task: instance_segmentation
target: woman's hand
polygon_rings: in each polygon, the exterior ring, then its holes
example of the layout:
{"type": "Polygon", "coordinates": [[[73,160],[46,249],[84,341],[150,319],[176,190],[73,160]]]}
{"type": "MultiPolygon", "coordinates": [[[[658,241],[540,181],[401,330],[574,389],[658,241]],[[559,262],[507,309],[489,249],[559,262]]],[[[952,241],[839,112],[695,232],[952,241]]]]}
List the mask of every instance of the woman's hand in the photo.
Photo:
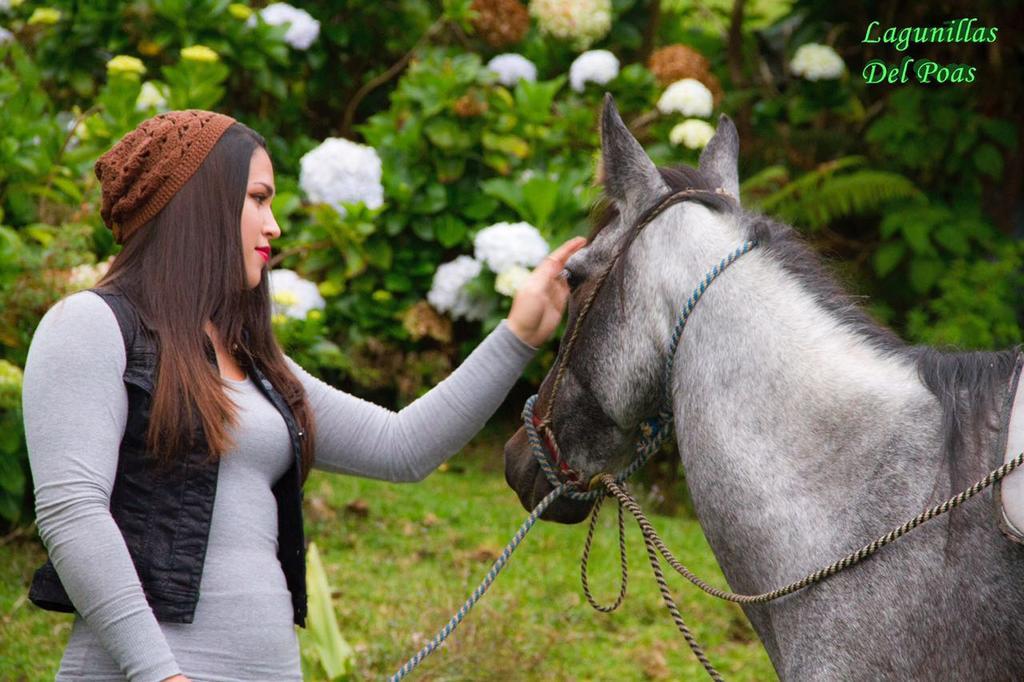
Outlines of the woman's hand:
{"type": "Polygon", "coordinates": [[[559,323],[570,293],[566,280],[559,276],[570,256],[586,244],[586,237],[576,237],[566,242],[551,253],[535,268],[516,293],[507,319],[509,328],[522,340],[533,347],[539,347],[553,334],[559,323]]]}
{"type": "Polygon", "coordinates": [[[168,678],[164,678],[166,679],[161,682],[191,682],[188,678],[184,676],[179,674],[168,678]]]}

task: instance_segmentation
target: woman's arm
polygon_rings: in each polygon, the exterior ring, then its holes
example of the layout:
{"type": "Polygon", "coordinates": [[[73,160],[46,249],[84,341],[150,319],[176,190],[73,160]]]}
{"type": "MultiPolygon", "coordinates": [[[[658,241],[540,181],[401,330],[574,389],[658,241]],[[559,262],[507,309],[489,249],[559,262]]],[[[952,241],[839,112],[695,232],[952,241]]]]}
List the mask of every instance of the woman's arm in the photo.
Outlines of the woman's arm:
{"type": "Polygon", "coordinates": [[[507,320],[503,320],[450,375],[425,394],[397,413],[332,387],[315,378],[286,356],[289,366],[305,387],[317,421],[315,468],[392,481],[420,481],[463,447],[482,428],[497,409],[538,349],[521,340],[510,328],[507,320]]]}
{"type": "Polygon", "coordinates": [[[568,240],[543,259],[517,291],[509,313],[451,375],[400,412],[396,413],[323,384],[288,358],[288,364],[307,390],[317,421],[315,468],[393,481],[419,481],[471,440],[502,403],[508,392],[538,348],[556,331],[570,293],[563,271],[568,259],[587,242],[582,236],[568,240]]]}
{"type": "Polygon", "coordinates": [[[24,371],[23,404],[26,439],[35,495],[35,507],[39,534],[74,606],[130,680],[145,682],[158,682],[181,672],[147,601],[121,532],[110,515],[109,506],[127,414],[127,397],[122,377],[126,362],[122,336],[114,314],[102,298],[91,292],[78,292],[57,303],[45,315],[34,333],[24,371]]]}

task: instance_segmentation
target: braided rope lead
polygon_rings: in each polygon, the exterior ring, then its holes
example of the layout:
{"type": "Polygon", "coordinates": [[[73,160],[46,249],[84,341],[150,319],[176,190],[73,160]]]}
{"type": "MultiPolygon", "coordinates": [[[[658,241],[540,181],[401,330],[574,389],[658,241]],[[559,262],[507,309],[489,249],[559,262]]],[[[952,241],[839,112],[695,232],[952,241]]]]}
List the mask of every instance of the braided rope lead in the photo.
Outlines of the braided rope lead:
{"type": "Polygon", "coordinates": [[[769,602],[824,580],[870,557],[883,547],[898,539],[923,524],[952,510],[980,492],[1003,478],[1024,463],[1024,451],[1012,460],[1003,464],[962,492],[937,505],[925,510],[907,522],[833,563],[781,588],[755,595],[743,595],[715,588],[695,575],[677,560],[654,529],[633,498],[608,474],[599,479],[615,497],[634,515],[644,535],[674,569],[692,583],[708,594],[723,600],[744,604],[757,604],[769,602]]]}
{"type": "Polygon", "coordinates": [[[668,610],[675,624],[694,654],[710,677],[718,682],[724,682],[722,677],[710,662],[703,648],[687,626],[670,591],[661,566],[658,554],[658,549],[648,535],[644,533],[645,548],[660,592],[668,610]]]}
{"type": "Polygon", "coordinates": [[[564,486],[558,486],[542,499],[521,526],[488,572],[484,579],[459,610],[439,632],[395,673],[389,678],[389,682],[398,682],[414,669],[452,633],[470,610],[487,590],[504,567],[514,551],[547,507],[563,493],[564,486]]]}
{"type": "Polygon", "coordinates": [[[590,590],[588,571],[590,552],[600,510],[604,497],[598,497],[591,512],[591,518],[585,542],[581,560],[581,578],[582,588],[589,604],[597,611],[609,613],[617,609],[623,602],[626,596],[628,581],[628,562],[625,541],[624,512],[622,503],[618,503],[618,523],[620,566],[620,589],[617,599],[610,605],[601,605],[594,598],[590,590]]]}

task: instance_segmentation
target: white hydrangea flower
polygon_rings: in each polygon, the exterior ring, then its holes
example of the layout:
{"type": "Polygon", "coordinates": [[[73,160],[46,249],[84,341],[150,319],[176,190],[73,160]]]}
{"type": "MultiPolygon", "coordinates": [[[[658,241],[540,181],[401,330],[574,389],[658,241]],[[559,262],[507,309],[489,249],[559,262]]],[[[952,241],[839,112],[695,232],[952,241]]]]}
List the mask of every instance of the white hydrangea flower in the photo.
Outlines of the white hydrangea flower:
{"type": "Polygon", "coordinates": [[[74,290],[78,290],[87,289],[94,286],[98,282],[101,277],[105,275],[113,261],[114,257],[112,256],[105,261],[95,264],[81,264],[71,268],[68,278],[69,287],[74,290]]]}
{"type": "Polygon", "coordinates": [[[0,26],[0,45],[6,44],[6,43],[14,41],[14,34],[5,28],[0,26]]]}
{"type": "Polygon", "coordinates": [[[341,201],[354,203],[361,201],[369,208],[378,208],[383,204],[382,161],[373,147],[352,142],[346,139],[329,137],[316,148],[306,153],[300,160],[300,185],[312,202],[331,204],[343,217],[346,213],[341,201]]]}
{"type": "Polygon", "coordinates": [[[791,72],[812,81],[840,78],[845,68],[842,58],[830,46],[814,43],[807,43],[798,48],[790,64],[791,72]]]}
{"type": "Polygon", "coordinates": [[[681,144],[691,149],[702,149],[710,140],[715,133],[715,129],[708,122],[698,119],[688,119],[673,127],[669,134],[670,143],[677,145],[681,144]]]}
{"type": "Polygon", "coordinates": [[[679,112],[686,116],[708,117],[712,113],[713,105],[713,96],[710,90],[698,80],[690,78],[685,78],[669,85],[657,102],[657,109],[664,114],[679,112]]]}
{"type": "Polygon", "coordinates": [[[325,302],[319,291],[317,284],[311,281],[304,279],[291,269],[278,268],[270,271],[269,286],[275,314],[282,314],[297,319],[304,320],[309,312],[313,310],[324,310],[325,302]]]}
{"type": "Polygon", "coordinates": [[[482,268],[481,262],[467,255],[460,255],[451,261],[440,265],[435,273],[430,290],[427,295],[428,302],[441,313],[448,312],[454,319],[461,318],[478,321],[485,319],[492,307],[492,301],[472,295],[464,288],[466,284],[478,276],[482,268]]]}
{"type": "Polygon", "coordinates": [[[518,290],[531,274],[531,270],[519,265],[514,265],[507,268],[496,277],[495,289],[498,293],[512,298],[518,290]]]}
{"type": "Polygon", "coordinates": [[[529,60],[521,55],[514,53],[504,53],[493,57],[487,64],[487,69],[498,74],[498,80],[505,86],[512,87],[521,79],[531,82],[536,81],[537,71],[536,66],[529,60]]]}
{"type": "Polygon", "coordinates": [[[592,44],[607,35],[611,27],[612,11],[611,0],[530,0],[529,13],[538,20],[538,25],[542,32],[557,38],[570,41],[580,50],[585,50],[592,44]]]}
{"type": "Polygon", "coordinates": [[[499,222],[481,230],[474,236],[474,254],[477,259],[486,264],[495,274],[500,274],[513,265],[533,267],[542,261],[549,251],[549,246],[534,226],[524,222],[515,223],[499,222]]]}
{"type": "MultiPolygon", "coordinates": [[[[306,11],[282,2],[275,2],[260,10],[259,14],[265,23],[272,25],[290,24],[284,37],[285,41],[295,49],[304,50],[308,49],[318,36],[320,28],[320,22],[314,18],[306,11]]],[[[246,22],[249,27],[256,25],[256,18],[253,14],[246,22]]]]}
{"type": "Polygon", "coordinates": [[[162,88],[152,81],[147,81],[143,83],[136,101],[136,109],[140,111],[155,107],[158,111],[167,111],[166,87],[162,88]]]}
{"type": "Polygon", "coordinates": [[[607,50],[591,50],[581,54],[571,63],[569,78],[572,89],[578,92],[583,92],[586,82],[593,82],[601,85],[613,80],[619,73],[620,63],[617,57],[611,52],[607,50]]]}

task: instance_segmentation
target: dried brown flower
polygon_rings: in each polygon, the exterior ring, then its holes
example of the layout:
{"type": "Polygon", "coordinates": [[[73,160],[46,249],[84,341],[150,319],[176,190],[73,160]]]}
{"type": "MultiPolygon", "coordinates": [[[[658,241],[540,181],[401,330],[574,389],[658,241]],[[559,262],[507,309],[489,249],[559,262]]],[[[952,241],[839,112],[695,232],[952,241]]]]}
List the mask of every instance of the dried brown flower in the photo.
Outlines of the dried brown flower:
{"type": "Polygon", "coordinates": [[[441,315],[424,299],[411,306],[403,313],[402,320],[404,327],[415,341],[427,336],[443,343],[450,342],[452,337],[452,324],[449,318],[441,315]]]}
{"type": "Polygon", "coordinates": [[[473,21],[473,25],[477,34],[492,47],[501,48],[518,43],[522,40],[529,28],[530,22],[528,11],[518,0],[473,0],[471,7],[477,14],[473,21]]]}
{"type": "Polygon", "coordinates": [[[679,44],[674,44],[655,51],[649,58],[648,67],[655,76],[659,84],[664,87],[684,78],[692,78],[701,82],[712,92],[714,104],[717,106],[724,94],[721,84],[717,77],[711,72],[708,60],[693,48],[679,44]]]}
{"type": "Polygon", "coordinates": [[[457,99],[453,105],[453,110],[456,115],[462,118],[468,118],[478,116],[487,111],[488,106],[486,102],[471,94],[467,94],[457,99]]]}
{"type": "Polygon", "coordinates": [[[648,63],[648,67],[655,76],[659,84],[664,87],[672,83],[685,78],[692,78],[703,82],[702,77],[709,73],[710,66],[707,59],[697,51],[687,46],[679,44],[674,44],[660,49],[651,54],[648,63]]]}

